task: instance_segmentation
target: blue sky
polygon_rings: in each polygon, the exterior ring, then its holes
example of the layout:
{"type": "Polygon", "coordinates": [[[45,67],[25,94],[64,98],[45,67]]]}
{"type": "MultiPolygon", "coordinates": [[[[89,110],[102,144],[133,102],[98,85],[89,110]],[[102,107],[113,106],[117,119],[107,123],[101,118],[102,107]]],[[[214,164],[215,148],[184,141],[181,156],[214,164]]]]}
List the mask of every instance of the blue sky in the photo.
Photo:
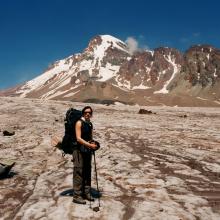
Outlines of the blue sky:
{"type": "Polygon", "coordinates": [[[140,47],[147,47],[151,49],[161,46],[173,47],[178,49],[184,51],[194,44],[210,44],[220,49],[220,15],[219,11],[220,5],[219,1],[215,0],[204,1],[202,0],[186,0],[182,1],[174,0],[156,0],[152,1],[142,0],[86,0],[82,1],[68,0],[0,0],[0,89],[4,89],[16,85],[40,75],[49,65],[55,61],[66,57],[72,54],[80,52],[86,48],[90,39],[99,34],[107,34],[112,35],[124,41],[130,36],[136,39],[140,47]]]}

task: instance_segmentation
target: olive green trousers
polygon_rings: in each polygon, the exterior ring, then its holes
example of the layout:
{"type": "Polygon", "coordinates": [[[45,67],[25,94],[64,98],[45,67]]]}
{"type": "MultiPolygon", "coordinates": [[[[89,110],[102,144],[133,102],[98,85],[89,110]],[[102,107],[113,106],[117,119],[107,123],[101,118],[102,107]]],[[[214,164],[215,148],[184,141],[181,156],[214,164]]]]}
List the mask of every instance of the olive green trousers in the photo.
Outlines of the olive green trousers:
{"type": "Polygon", "coordinates": [[[91,153],[87,153],[81,152],[78,149],[73,151],[73,186],[74,194],[77,195],[83,195],[88,194],[90,193],[91,183],[91,160],[92,156],[91,153]]]}

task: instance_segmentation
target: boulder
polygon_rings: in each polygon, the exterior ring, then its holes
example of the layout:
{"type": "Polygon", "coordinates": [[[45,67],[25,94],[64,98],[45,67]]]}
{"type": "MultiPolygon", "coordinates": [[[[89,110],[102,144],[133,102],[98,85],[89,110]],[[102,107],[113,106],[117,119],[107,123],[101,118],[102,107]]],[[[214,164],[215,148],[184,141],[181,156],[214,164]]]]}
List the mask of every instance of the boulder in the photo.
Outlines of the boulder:
{"type": "Polygon", "coordinates": [[[154,112],[150,111],[152,110],[140,109],[138,113],[139,114],[152,114],[154,112]]]}
{"type": "Polygon", "coordinates": [[[7,129],[3,130],[3,135],[6,136],[13,136],[15,133],[15,131],[11,129],[7,129]]]}

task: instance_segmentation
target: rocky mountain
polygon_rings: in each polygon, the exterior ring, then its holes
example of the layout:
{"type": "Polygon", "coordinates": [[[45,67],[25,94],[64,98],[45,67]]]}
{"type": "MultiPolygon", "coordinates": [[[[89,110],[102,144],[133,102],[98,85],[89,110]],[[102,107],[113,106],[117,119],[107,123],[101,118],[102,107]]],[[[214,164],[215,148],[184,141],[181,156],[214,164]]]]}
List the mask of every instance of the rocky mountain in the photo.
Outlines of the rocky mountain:
{"type": "Polygon", "coordinates": [[[89,43],[88,47],[81,53],[70,56],[62,60],[57,61],[52,65],[41,75],[30,81],[29,81],[18,87],[3,91],[0,94],[4,95],[34,98],[77,101],[104,103],[111,103],[120,102],[130,104],[150,105],[191,106],[220,106],[220,72],[220,50],[208,45],[193,46],[187,51],[184,54],[173,48],[162,47],[157,48],[153,51],[148,50],[140,51],[131,54],[127,44],[116,38],[108,35],[101,35],[93,38],[89,43]]]}
{"type": "Polygon", "coordinates": [[[185,53],[184,58],[184,63],[182,67],[181,71],[175,83],[172,84],[174,92],[187,93],[196,96],[201,96],[207,98],[213,99],[218,99],[220,94],[219,84],[220,80],[220,50],[214,48],[214,47],[207,45],[200,46],[196,46],[192,47],[185,53]]]}

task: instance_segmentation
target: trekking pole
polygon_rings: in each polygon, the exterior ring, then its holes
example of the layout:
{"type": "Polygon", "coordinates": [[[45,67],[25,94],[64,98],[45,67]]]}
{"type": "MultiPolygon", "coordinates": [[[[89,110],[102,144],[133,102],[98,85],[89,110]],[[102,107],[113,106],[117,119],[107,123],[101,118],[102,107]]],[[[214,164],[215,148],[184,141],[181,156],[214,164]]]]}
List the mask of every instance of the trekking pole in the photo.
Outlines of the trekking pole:
{"type": "Polygon", "coordinates": [[[93,152],[94,156],[94,160],[95,170],[96,179],[97,189],[99,195],[98,196],[99,208],[100,206],[100,193],[98,183],[97,170],[96,165],[95,152],[93,152]]]}
{"type": "MultiPolygon", "coordinates": [[[[90,209],[92,209],[91,204],[91,198],[90,201],[90,209]]],[[[90,198],[91,196],[91,185],[90,187],[90,198]]]]}

